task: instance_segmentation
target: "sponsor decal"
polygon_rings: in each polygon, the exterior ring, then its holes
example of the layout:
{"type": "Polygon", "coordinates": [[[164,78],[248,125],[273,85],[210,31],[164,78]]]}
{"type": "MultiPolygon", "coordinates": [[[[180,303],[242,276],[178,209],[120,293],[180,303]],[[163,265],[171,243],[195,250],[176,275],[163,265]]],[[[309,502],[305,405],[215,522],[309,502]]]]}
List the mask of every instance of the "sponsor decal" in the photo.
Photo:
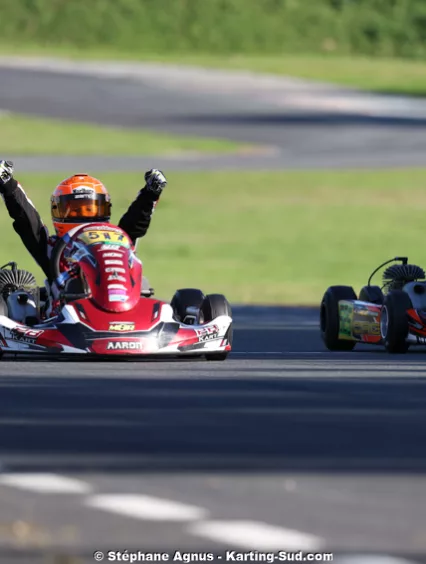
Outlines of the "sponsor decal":
{"type": "Polygon", "coordinates": [[[123,268],[117,267],[106,267],[105,270],[105,272],[110,273],[117,273],[119,272],[124,273],[127,271],[123,268]]]}
{"type": "Polygon", "coordinates": [[[72,190],[74,195],[75,195],[76,200],[78,198],[88,198],[93,199],[95,196],[95,190],[92,188],[88,186],[81,186],[72,190]]]}
{"type": "Polygon", "coordinates": [[[142,348],[142,343],[139,341],[110,341],[107,345],[107,350],[141,350],[142,348]]]}
{"type": "Polygon", "coordinates": [[[18,341],[32,344],[36,342],[37,338],[43,333],[43,330],[34,330],[30,329],[30,330],[23,328],[17,327],[10,330],[11,335],[12,339],[18,341]]]}
{"type": "Polygon", "coordinates": [[[214,333],[207,335],[203,336],[199,336],[198,339],[199,342],[204,342],[216,339],[219,337],[219,333],[214,333]]]}
{"type": "Polygon", "coordinates": [[[356,315],[363,316],[370,316],[371,314],[371,312],[367,309],[360,309],[356,308],[355,311],[356,315]]]}
{"type": "Polygon", "coordinates": [[[110,322],[109,326],[109,330],[111,331],[124,332],[129,331],[133,331],[135,328],[135,323],[129,322],[110,322]]]}
{"type": "MultiPolygon", "coordinates": [[[[120,251],[124,252],[124,248],[120,245],[108,243],[105,244],[104,244],[100,247],[100,251],[109,251],[113,250],[116,251],[120,251]]],[[[122,256],[122,254],[118,255],[121,256],[122,256]]]]}
{"type": "Polygon", "coordinates": [[[125,286],[122,284],[109,284],[108,287],[109,288],[121,289],[127,291],[126,286],[125,286]]]}
{"type": "Polygon", "coordinates": [[[367,308],[370,312],[377,314],[379,314],[381,310],[381,306],[377,305],[377,306],[368,305],[367,308]]]}
{"type": "MultiPolygon", "coordinates": [[[[104,230],[119,233],[123,233],[121,229],[108,224],[109,225],[100,225],[96,226],[96,231],[102,231],[104,230]]],[[[89,226],[84,229],[83,228],[83,232],[92,231],[94,230],[93,226],[89,226]]]]}
{"type": "Polygon", "coordinates": [[[122,260],[105,260],[105,264],[108,265],[119,265],[123,266],[123,264],[124,264],[122,260]]]}
{"type": "Polygon", "coordinates": [[[123,256],[123,254],[122,253],[112,252],[106,252],[102,253],[103,258],[104,257],[117,258],[122,258],[123,256]]]}
{"type": "Polygon", "coordinates": [[[118,295],[110,294],[108,297],[108,301],[113,302],[125,302],[128,300],[128,296],[126,295],[118,295]]]}
{"type": "Polygon", "coordinates": [[[195,331],[198,337],[198,341],[200,342],[204,342],[218,338],[219,334],[219,328],[216,324],[212,326],[206,327],[199,329],[195,329],[195,331]]]}
{"type": "Polygon", "coordinates": [[[101,249],[103,248],[104,249],[108,247],[111,249],[119,250],[120,248],[124,251],[129,249],[130,245],[126,241],[122,243],[117,244],[117,242],[113,242],[103,241],[103,245],[102,245],[101,249]]]}
{"type": "Polygon", "coordinates": [[[107,281],[116,280],[124,282],[128,281],[127,280],[126,278],[117,274],[113,275],[112,275],[107,278],[107,281]]]}
{"type": "Polygon", "coordinates": [[[363,335],[367,334],[375,336],[380,336],[380,327],[379,323],[372,321],[368,321],[354,320],[352,326],[354,335],[363,335]]]}
{"type": "Polygon", "coordinates": [[[195,329],[197,336],[204,336],[210,334],[215,333],[219,331],[219,327],[217,325],[213,325],[211,326],[195,329]]]}
{"type": "Polygon", "coordinates": [[[339,338],[352,340],[352,320],[354,307],[353,302],[339,302],[339,338]]]}
{"type": "Polygon", "coordinates": [[[87,245],[91,245],[101,243],[106,244],[110,243],[121,246],[126,248],[130,248],[130,244],[127,238],[123,233],[111,231],[105,232],[101,231],[98,229],[96,230],[84,231],[78,238],[87,245]]]}

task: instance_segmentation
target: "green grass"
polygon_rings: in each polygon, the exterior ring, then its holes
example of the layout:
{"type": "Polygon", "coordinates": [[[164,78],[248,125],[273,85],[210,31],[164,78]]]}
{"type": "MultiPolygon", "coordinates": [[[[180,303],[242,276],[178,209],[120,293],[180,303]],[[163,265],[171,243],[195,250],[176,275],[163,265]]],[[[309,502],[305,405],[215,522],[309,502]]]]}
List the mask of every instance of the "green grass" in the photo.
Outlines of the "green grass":
{"type": "Polygon", "coordinates": [[[164,134],[149,131],[91,125],[60,120],[40,118],[5,113],[0,115],[0,155],[12,154],[27,155],[150,155],[171,154],[185,151],[212,152],[224,153],[247,150],[249,146],[225,140],[205,139],[164,134]]]}
{"type": "Polygon", "coordinates": [[[372,91],[419,96],[426,96],[426,67],[423,60],[373,58],[360,56],[344,56],[331,53],[298,55],[288,54],[253,56],[249,55],[235,55],[181,54],[177,53],[168,55],[155,53],[121,52],[103,48],[80,50],[70,47],[55,47],[45,48],[37,46],[16,47],[0,45],[0,54],[34,55],[66,57],[74,59],[94,59],[137,60],[228,69],[244,70],[304,78],[333,83],[372,91]]]}
{"type": "MultiPolygon", "coordinates": [[[[412,262],[426,267],[426,253],[424,244],[426,207],[426,169],[397,171],[237,173],[169,173],[169,184],[155,212],[149,232],[138,244],[138,255],[143,259],[145,272],[159,297],[169,298],[178,287],[199,287],[206,292],[225,293],[232,302],[248,303],[318,304],[326,288],[334,284],[353,285],[356,291],[365,283],[370,273],[380,262],[397,255],[407,255],[412,262]]],[[[113,221],[117,222],[142,184],[141,174],[102,174],[102,178],[113,197],[113,221]]],[[[0,220],[3,227],[0,261],[16,260],[22,266],[38,272],[13,229],[5,207],[0,205],[0,220]]],[[[52,189],[62,178],[60,174],[20,176],[21,182],[49,225],[49,197],[52,189]]]]}

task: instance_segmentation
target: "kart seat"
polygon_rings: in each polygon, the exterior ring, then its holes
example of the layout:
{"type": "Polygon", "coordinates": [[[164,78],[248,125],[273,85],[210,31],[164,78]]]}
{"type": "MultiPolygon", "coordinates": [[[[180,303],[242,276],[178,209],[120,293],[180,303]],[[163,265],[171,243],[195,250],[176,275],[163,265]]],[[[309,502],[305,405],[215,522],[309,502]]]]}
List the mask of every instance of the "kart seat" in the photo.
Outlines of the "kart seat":
{"type": "Polygon", "coordinates": [[[86,282],[80,277],[72,278],[66,281],[64,289],[64,295],[65,301],[70,301],[82,298],[88,296],[88,287],[86,282]]]}

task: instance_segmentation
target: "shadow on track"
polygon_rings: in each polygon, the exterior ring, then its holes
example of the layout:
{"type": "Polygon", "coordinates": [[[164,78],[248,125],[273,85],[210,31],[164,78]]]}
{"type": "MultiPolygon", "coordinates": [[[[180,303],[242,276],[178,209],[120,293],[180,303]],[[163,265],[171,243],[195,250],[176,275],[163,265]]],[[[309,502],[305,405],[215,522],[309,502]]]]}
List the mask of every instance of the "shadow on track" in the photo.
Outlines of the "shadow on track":
{"type": "Polygon", "coordinates": [[[426,128],[426,118],[368,115],[367,113],[358,112],[343,113],[345,112],[323,112],[319,113],[307,111],[299,112],[291,110],[287,113],[277,113],[259,114],[253,113],[237,115],[228,114],[218,115],[201,114],[182,117],[171,118],[172,121],[210,125],[216,125],[221,124],[238,126],[243,125],[256,125],[260,126],[279,125],[286,125],[309,126],[315,125],[338,126],[360,126],[373,125],[379,127],[395,127],[426,128]]]}
{"type": "MultiPolygon", "coordinates": [[[[325,378],[320,370],[312,369],[312,378],[297,379],[294,368],[277,367],[283,377],[219,378],[199,377],[195,370],[192,377],[155,376],[150,368],[148,378],[105,377],[7,377],[0,379],[0,459],[7,470],[85,471],[94,470],[105,472],[149,471],[164,472],[189,471],[233,471],[364,472],[394,472],[424,473],[426,469],[426,451],[420,446],[426,443],[426,379],[411,377],[344,379],[325,378]]],[[[233,361],[229,361],[228,370],[232,372],[233,361]]]]}

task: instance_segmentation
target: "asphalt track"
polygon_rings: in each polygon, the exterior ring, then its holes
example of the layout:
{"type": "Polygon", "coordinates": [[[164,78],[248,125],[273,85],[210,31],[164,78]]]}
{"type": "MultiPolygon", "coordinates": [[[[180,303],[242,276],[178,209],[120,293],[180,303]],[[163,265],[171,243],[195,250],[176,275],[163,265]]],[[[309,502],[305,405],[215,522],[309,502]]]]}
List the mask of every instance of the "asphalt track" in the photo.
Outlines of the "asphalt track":
{"type": "MultiPolygon", "coordinates": [[[[159,166],[183,169],[187,166],[192,170],[226,168],[312,168],[396,166],[424,166],[426,150],[426,101],[407,98],[372,95],[299,80],[221,71],[197,71],[146,64],[76,63],[34,59],[0,58],[1,85],[0,109],[127,127],[143,127],[165,132],[224,138],[255,143],[261,147],[258,155],[213,158],[180,156],[176,159],[152,158],[159,166]],[[265,147],[271,151],[265,154],[265,147]]],[[[118,169],[128,166],[134,169],[138,161],[116,158],[118,169]]],[[[7,155],[27,170],[29,162],[16,155],[7,155]]],[[[37,168],[48,165],[42,158],[37,168]]],[[[94,160],[93,169],[98,169],[99,161],[94,160]]],[[[49,165],[56,168],[52,157],[49,165]]],[[[139,166],[146,167],[146,158],[139,166]]]]}
{"type": "MultiPolygon", "coordinates": [[[[376,347],[343,354],[326,353],[318,336],[318,311],[286,308],[235,308],[235,347],[227,362],[133,363],[27,362],[4,360],[0,362],[0,563],[62,563],[93,562],[94,550],[213,552],[217,561],[226,561],[226,550],[259,551],[301,550],[334,552],[334,562],[357,564],[407,562],[426,561],[426,504],[425,471],[426,407],[425,350],[392,358],[376,347]],[[60,554],[73,554],[74,559],[61,558],[60,554]]],[[[277,155],[298,156],[297,166],[308,167],[315,162],[343,164],[355,154],[359,166],[368,166],[377,158],[399,158],[400,165],[424,162],[424,118],[406,113],[402,116],[367,116],[352,100],[330,118],[330,110],[296,109],[298,95],[286,104],[279,87],[259,94],[253,85],[241,95],[241,84],[217,82],[225,92],[219,97],[206,82],[176,86],[176,76],[160,84],[150,75],[127,77],[79,76],[65,67],[61,73],[2,68],[0,108],[131,126],[138,125],[266,143],[277,155]]],[[[304,96],[319,98],[315,89],[304,96]]]]}
{"type": "Polygon", "coordinates": [[[351,353],[334,354],[325,351],[318,335],[317,310],[235,308],[235,350],[226,362],[213,364],[204,361],[127,363],[36,362],[2,361],[0,383],[0,460],[3,466],[0,481],[0,562],[45,562],[46,554],[71,553],[79,559],[71,562],[92,562],[93,550],[166,551],[210,552],[223,557],[227,550],[256,551],[302,550],[314,552],[333,552],[335,562],[344,562],[348,554],[363,554],[362,562],[378,561],[364,556],[379,553],[423,561],[426,548],[426,500],[425,477],[426,408],[425,349],[400,357],[390,357],[380,349],[363,347],[351,353]]]}

